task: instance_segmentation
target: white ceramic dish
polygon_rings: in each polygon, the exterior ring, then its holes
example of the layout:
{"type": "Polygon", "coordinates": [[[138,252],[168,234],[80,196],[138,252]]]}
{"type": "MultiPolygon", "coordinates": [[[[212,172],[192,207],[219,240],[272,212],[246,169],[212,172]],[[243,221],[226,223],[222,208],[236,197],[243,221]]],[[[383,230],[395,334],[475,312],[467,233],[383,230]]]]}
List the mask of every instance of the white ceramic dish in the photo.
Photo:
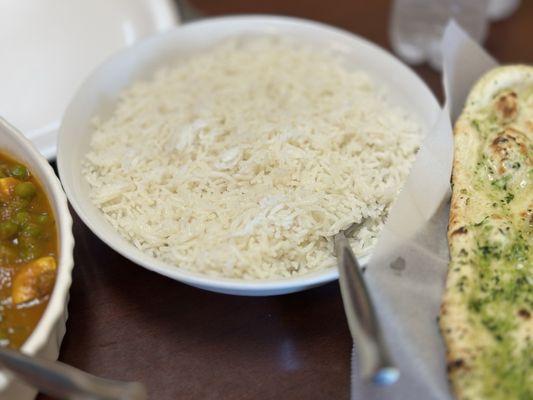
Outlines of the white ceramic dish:
{"type": "Polygon", "coordinates": [[[47,0],[26,0],[22,1],[0,1],[0,101],[0,114],[20,129],[37,147],[42,154],[49,159],[54,158],[56,153],[57,133],[64,110],[75,91],[93,69],[110,55],[148,35],[166,30],[177,24],[179,20],[177,10],[172,0],[47,0]]]}
{"type": "Polygon", "coordinates": [[[341,55],[348,66],[366,70],[392,88],[398,101],[415,112],[427,128],[436,120],[439,110],[439,105],[433,94],[417,75],[390,54],[369,42],[352,34],[320,23],[285,17],[263,16],[240,16],[209,19],[185,25],[168,32],[145,39],[134,46],[118,53],[93,72],[74,97],[65,114],[59,134],[58,153],[58,166],[63,185],[72,205],[90,229],[111,247],[134,262],[148,269],[182,282],[208,290],[230,294],[259,296],[281,294],[302,290],[334,280],[338,275],[335,267],[311,274],[278,280],[250,281],[215,278],[186,271],[165,263],[143,253],[120,236],[105,220],[102,214],[91,202],[88,195],[89,187],[81,173],[81,161],[88,150],[91,131],[90,119],[96,114],[105,117],[110,114],[121,90],[139,78],[148,78],[158,66],[173,62],[177,57],[201,51],[228,37],[239,35],[280,34],[318,46],[331,49],[341,55]]]}
{"type": "MultiPolygon", "coordinates": [[[[60,183],[53,170],[46,160],[29,140],[0,117],[0,150],[27,165],[43,186],[52,207],[58,231],[59,252],[58,269],[55,286],[47,306],[39,322],[27,341],[23,344],[21,351],[30,355],[34,355],[53,360],[57,359],[61,342],[65,332],[65,324],[67,317],[68,292],[71,284],[71,274],[73,266],[73,252],[74,240],[72,234],[72,221],[69,211],[66,197],[62,190],[60,183]]],[[[31,399],[35,397],[36,391],[4,373],[0,373],[0,399],[21,400],[31,399]]]]}

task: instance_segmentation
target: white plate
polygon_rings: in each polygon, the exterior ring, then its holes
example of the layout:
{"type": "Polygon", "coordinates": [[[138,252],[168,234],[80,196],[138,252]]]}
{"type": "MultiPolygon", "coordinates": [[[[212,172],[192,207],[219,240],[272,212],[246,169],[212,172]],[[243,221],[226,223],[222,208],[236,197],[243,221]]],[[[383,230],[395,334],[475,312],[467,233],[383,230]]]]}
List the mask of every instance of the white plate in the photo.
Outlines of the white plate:
{"type": "Polygon", "coordinates": [[[93,69],[107,57],[119,49],[133,44],[142,37],[168,29],[177,23],[177,14],[172,0],[26,0],[20,1],[0,0],[0,115],[21,130],[37,147],[41,153],[50,159],[55,157],[56,151],[57,133],[64,110],[75,91],[93,69]]]}
{"type": "Polygon", "coordinates": [[[74,97],[65,114],[59,134],[58,167],[64,187],[73,207],[93,232],[114,249],[134,262],[151,270],[185,283],[212,291],[242,295],[273,295],[298,291],[334,280],[338,276],[336,267],[315,273],[283,279],[263,281],[215,278],[183,270],[146,255],[124,239],[107,223],[102,214],[91,202],[88,195],[89,187],[82,175],[80,162],[88,151],[91,132],[90,119],[97,114],[104,117],[111,114],[119,93],[137,79],[150,77],[158,66],[174,61],[177,56],[201,51],[228,37],[238,35],[281,34],[318,46],[330,48],[343,57],[347,65],[366,70],[393,90],[397,101],[417,114],[426,127],[432,126],[439,112],[439,105],[433,94],[419,77],[393,56],[375,45],[355,35],[320,23],[285,17],[257,16],[242,16],[209,19],[185,25],[169,32],[151,37],[115,55],[93,72],[74,97]]]}

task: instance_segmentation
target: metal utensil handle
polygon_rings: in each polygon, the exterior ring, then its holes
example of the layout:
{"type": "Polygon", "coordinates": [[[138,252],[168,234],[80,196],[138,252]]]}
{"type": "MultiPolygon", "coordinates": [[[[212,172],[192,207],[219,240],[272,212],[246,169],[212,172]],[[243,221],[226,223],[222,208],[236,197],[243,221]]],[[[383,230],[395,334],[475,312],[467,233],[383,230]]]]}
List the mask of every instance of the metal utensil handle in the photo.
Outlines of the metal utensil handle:
{"type": "Polygon", "coordinates": [[[365,379],[370,379],[378,385],[388,385],[394,383],[399,377],[399,372],[388,355],[373,305],[357,261],[343,232],[335,236],[334,240],[339,270],[339,283],[349,327],[358,356],[361,376],[365,379]]]}
{"type": "Polygon", "coordinates": [[[147,397],[144,385],[138,382],[125,382],[108,380],[97,377],[62,363],[28,356],[17,351],[6,349],[0,349],[0,364],[33,387],[48,395],[62,399],[89,400],[143,400],[147,397]]]}

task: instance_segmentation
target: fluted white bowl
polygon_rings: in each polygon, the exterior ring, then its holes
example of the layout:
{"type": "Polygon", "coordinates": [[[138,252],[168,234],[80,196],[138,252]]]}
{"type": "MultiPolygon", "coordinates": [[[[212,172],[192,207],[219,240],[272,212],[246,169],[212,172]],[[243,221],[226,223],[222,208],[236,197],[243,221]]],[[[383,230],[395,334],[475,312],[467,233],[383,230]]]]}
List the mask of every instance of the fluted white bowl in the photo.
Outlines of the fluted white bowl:
{"type": "MultiPolygon", "coordinates": [[[[74,241],[72,233],[72,221],[68,206],[67,200],[60,183],[49,163],[26,137],[7,122],[0,117],[0,151],[12,157],[26,165],[42,185],[53,211],[57,230],[59,247],[58,256],[58,267],[55,285],[47,306],[37,325],[20,350],[25,354],[34,355],[52,360],[57,359],[61,342],[64,335],[67,312],[68,295],[71,284],[71,276],[73,265],[73,251],[74,241]]],[[[0,400],[27,400],[35,397],[36,391],[3,371],[0,374],[0,400]]]]}

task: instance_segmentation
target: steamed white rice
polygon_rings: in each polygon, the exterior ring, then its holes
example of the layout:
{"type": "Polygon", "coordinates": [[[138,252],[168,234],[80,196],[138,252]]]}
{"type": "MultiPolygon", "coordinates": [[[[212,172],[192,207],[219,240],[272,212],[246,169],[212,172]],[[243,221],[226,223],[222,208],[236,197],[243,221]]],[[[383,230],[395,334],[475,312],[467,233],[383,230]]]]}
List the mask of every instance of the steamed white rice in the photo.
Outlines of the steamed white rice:
{"type": "Polygon", "coordinates": [[[178,267],[210,275],[249,279],[280,278],[322,269],[334,265],[332,236],[353,222],[368,221],[351,241],[355,254],[362,255],[372,247],[390,206],[405,179],[421,140],[421,129],[416,118],[407,111],[394,105],[387,90],[364,72],[350,70],[332,55],[279,38],[244,40],[235,39],[158,71],[152,79],[137,82],[123,92],[111,116],[102,120],[95,119],[90,151],[84,161],[84,175],[90,184],[92,201],[100,208],[111,225],[124,237],[143,251],[178,267]]]}

